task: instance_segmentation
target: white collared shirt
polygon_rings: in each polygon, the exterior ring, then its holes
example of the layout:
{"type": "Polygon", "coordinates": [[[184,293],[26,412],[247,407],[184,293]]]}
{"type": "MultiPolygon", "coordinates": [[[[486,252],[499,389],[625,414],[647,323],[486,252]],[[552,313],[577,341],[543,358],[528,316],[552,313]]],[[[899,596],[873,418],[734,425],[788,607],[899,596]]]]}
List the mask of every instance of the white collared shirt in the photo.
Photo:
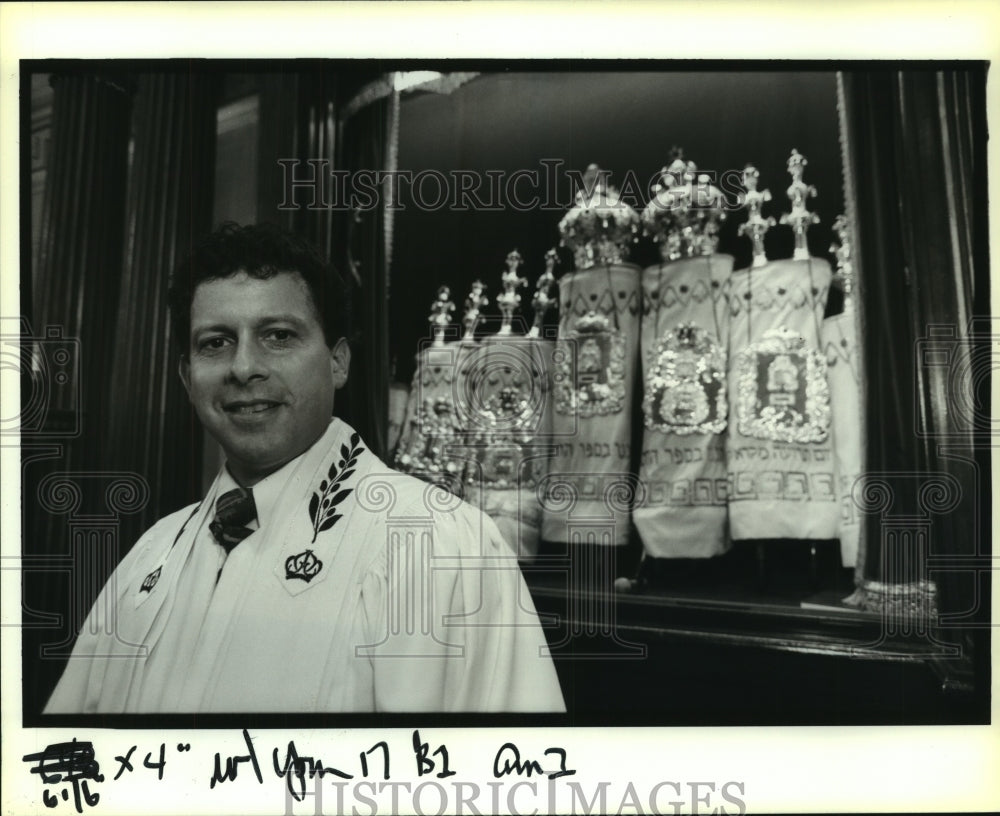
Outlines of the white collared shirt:
{"type": "MultiPolygon", "coordinates": [[[[320,443],[253,487],[260,527],[226,554],[208,530],[215,508],[186,509],[157,523],[126,557],[96,603],[46,712],[457,711],[564,711],[558,680],[515,555],[490,519],[441,490],[387,468],[346,424],[334,419],[320,443]],[[98,626],[101,610],[113,605],[120,617],[114,633],[98,626]],[[308,575],[299,567],[303,559],[310,563],[308,575]]],[[[206,502],[237,485],[228,472],[223,472],[206,502]]]]}

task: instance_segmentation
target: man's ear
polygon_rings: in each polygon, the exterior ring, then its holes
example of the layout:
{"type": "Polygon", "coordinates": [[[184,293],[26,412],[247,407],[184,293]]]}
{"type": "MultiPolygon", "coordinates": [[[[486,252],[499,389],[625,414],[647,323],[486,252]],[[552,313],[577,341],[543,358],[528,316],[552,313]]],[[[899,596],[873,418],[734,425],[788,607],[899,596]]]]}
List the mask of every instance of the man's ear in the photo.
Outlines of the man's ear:
{"type": "Polygon", "coordinates": [[[191,395],[190,374],[190,364],[186,355],[181,355],[178,364],[178,373],[190,400],[191,395]]]}
{"type": "Polygon", "coordinates": [[[347,340],[341,337],[330,350],[331,370],[335,389],[339,389],[345,385],[349,374],[351,353],[347,340]]]}

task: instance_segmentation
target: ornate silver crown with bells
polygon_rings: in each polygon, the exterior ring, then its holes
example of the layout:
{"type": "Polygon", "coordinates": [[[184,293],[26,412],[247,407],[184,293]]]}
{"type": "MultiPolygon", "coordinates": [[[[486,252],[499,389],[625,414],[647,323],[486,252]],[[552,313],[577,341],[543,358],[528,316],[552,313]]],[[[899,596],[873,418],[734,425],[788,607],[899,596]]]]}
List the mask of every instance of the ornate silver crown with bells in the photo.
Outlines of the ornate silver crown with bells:
{"type": "Polygon", "coordinates": [[[653,188],[654,196],[644,210],[641,217],[644,233],[658,243],[663,261],[673,261],[685,257],[711,255],[717,250],[719,225],[726,217],[722,210],[723,198],[721,190],[710,183],[708,174],[699,174],[693,161],[684,162],[681,148],[673,148],[673,163],[661,170],[660,180],[653,188]]]}
{"type": "Polygon", "coordinates": [[[639,216],[633,208],[621,200],[619,191],[607,183],[608,172],[600,170],[596,164],[590,164],[587,169],[583,181],[583,188],[576,193],[575,206],[570,209],[558,225],[563,245],[573,250],[577,270],[585,270],[600,264],[618,264],[627,259],[631,245],[637,238],[639,227],[639,216]]]}

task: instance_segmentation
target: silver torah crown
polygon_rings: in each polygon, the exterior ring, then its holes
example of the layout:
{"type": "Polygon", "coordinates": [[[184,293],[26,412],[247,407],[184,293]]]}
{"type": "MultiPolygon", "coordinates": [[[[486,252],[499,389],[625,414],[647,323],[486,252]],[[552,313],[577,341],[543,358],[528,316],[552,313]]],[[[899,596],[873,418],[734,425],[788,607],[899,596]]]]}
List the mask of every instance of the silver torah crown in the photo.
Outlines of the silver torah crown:
{"type": "Polygon", "coordinates": [[[717,248],[719,224],[726,218],[722,209],[723,199],[721,190],[712,184],[708,174],[699,173],[695,162],[683,160],[683,150],[674,147],[672,164],[661,169],[660,179],[653,187],[654,196],[642,213],[644,233],[658,243],[663,261],[672,261],[680,258],[713,254],[717,248]]]}
{"type": "Polygon", "coordinates": [[[639,215],[631,206],[622,200],[618,189],[608,183],[608,172],[600,170],[596,164],[588,167],[583,179],[583,187],[576,193],[575,204],[562,219],[558,226],[563,245],[573,251],[577,270],[585,270],[599,264],[617,264],[627,259],[631,245],[636,239],[639,227],[639,215]]]}

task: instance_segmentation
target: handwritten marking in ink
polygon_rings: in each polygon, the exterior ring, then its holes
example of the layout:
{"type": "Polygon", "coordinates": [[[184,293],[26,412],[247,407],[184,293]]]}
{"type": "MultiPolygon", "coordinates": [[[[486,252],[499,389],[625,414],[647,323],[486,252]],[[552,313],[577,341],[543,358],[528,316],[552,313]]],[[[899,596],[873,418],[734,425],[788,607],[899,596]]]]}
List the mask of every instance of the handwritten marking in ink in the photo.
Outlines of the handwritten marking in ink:
{"type": "MultiPolygon", "coordinates": [[[[112,781],[117,781],[127,770],[130,774],[135,770],[131,760],[132,754],[137,750],[138,746],[134,745],[123,755],[116,756],[115,759],[119,764],[119,768],[112,781]]],[[[152,762],[152,752],[148,752],[143,761],[143,766],[149,769],[155,769],[159,780],[163,780],[163,772],[165,765],[165,744],[161,742],[159,753],[159,762],[152,762]]]]}
{"type": "Polygon", "coordinates": [[[390,768],[389,749],[388,744],[384,741],[380,741],[364,752],[359,753],[362,770],[362,775],[367,779],[369,770],[367,757],[380,748],[383,756],[383,778],[388,781],[390,777],[390,768]]]}
{"type": "Polygon", "coordinates": [[[243,734],[248,750],[247,754],[243,755],[227,757],[225,761],[225,771],[221,767],[221,757],[219,753],[215,753],[213,775],[209,785],[211,790],[217,785],[227,781],[236,781],[240,764],[249,762],[252,766],[259,783],[263,785],[263,777],[259,765],[254,747],[246,729],[243,729],[243,734]]]}
{"type": "MultiPolygon", "coordinates": [[[[413,733],[413,746],[417,763],[418,777],[434,771],[436,764],[429,756],[429,744],[422,742],[417,729],[413,733]]],[[[457,773],[449,769],[448,749],[442,744],[430,755],[441,755],[442,770],[435,775],[439,778],[444,778],[455,775],[457,773]]]]}
{"type": "Polygon", "coordinates": [[[299,756],[294,740],[288,743],[285,759],[283,763],[279,763],[278,754],[278,748],[273,749],[273,764],[275,773],[279,777],[285,777],[288,791],[296,801],[303,801],[306,794],[306,778],[322,777],[331,774],[343,779],[353,779],[352,775],[333,767],[325,767],[321,759],[315,759],[310,756],[299,756]],[[294,780],[298,780],[298,792],[294,787],[294,780]]]}
{"type": "Polygon", "coordinates": [[[163,772],[165,765],[165,743],[161,743],[159,751],[159,762],[151,762],[152,752],[147,753],[143,761],[144,767],[157,770],[158,780],[163,780],[163,772]]]}
{"type": "Polygon", "coordinates": [[[545,755],[558,754],[560,758],[559,770],[548,772],[544,770],[539,762],[535,760],[521,759],[519,748],[514,744],[508,742],[501,746],[495,757],[493,771],[494,777],[499,778],[512,774],[520,776],[545,775],[552,779],[575,774],[575,770],[566,768],[566,751],[562,748],[549,748],[544,751],[545,755]]]}
{"type": "MultiPolygon", "coordinates": [[[[89,782],[103,782],[105,777],[101,773],[91,741],[79,742],[75,738],[70,742],[58,743],[47,746],[43,751],[22,756],[24,762],[38,764],[31,769],[31,773],[39,775],[45,785],[69,784],[72,788],[75,808],[78,813],[83,813],[83,804],[93,807],[100,801],[100,793],[90,791],[89,782]]],[[[60,800],[46,788],[43,792],[43,801],[46,807],[55,808],[60,800]]],[[[61,796],[64,801],[68,801],[69,796],[67,788],[62,788],[61,796]]]]}
{"type": "Polygon", "coordinates": [[[548,773],[548,778],[553,779],[565,776],[576,774],[576,769],[566,769],[566,753],[565,749],[557,747],[547,748],[543,753],[546,755],[557,754],[560,756],[560,761],[559,770],[548,773]]]}
{"type": "Polygon", "coordinates": [[[137,746],[133,745],[126,753],[124,756],[119,755],[115,757],[115,761],[119,762],[119,768],[112,781],[117,781],[126,770],[130,772],[134,771],[131,762],[131,755],[137,750],[137,746]]]}

